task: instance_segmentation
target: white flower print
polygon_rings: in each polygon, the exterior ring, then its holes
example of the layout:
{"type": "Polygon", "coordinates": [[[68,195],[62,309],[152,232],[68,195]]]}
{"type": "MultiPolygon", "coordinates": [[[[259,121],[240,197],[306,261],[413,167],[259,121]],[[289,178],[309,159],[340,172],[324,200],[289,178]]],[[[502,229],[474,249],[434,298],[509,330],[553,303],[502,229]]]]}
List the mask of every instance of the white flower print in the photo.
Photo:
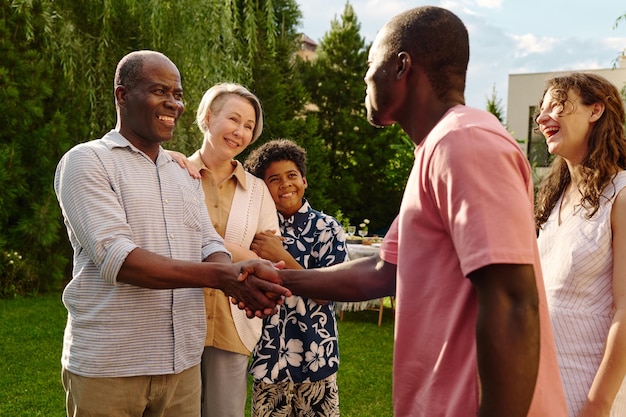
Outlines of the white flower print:
{"type": "Polygon", "coordinates": [[[305,302],[302,297],[298,296],[291,296],[285,298],[285,305],[296,312],[301,315],[305,315],[307,313],[306,309],[306,305],[305,302]]]}
{"type": "Polygon", "coordinates": [[[262,363],[250,369],[250,374],[256,379],[260,379],[264,377],[267,373],[267,363],[262,363]]]}
{"type": "Polygon", "coordinates": [[[281,347],[279,350],[278,368],[281,369],[285,368],[287,365],[297,367],[302,363],[303,342],[301,340],[293,339],[287,340],[285,344],[285,339],[281,339],[281,347]]]}
{"type": "MultiPolygon", "coordinates": [[[[256,380],[261,380],[267,383],[275,383],[280,381],[305,382],[321,380],[337,372],[339,357],[336,325],[332,303],[318,304],[310,299],[297,296],[292,296],[285,299],[277,314],[264,319],[263,334],[254,351],[250,372],[256,380]]],[[[278,212],[281,234],[285,239],[282,245],[300,265],[306,269],[323,267],[340,263],[347,259],[344,233],[339,223],[333,218],[311,208],[306,199],[300,210],[291,217],[286,219],[278,212]]]]}
{"type": "Polygon", "coordinates": [[[324,348],[322,345],[318,345],[315,341],[310,346],[311,350],[305,353],[305,359],[311,371],[316,372],[319,370],[317,369],[324,367],[326,363],[324,352],[324,348]]]}

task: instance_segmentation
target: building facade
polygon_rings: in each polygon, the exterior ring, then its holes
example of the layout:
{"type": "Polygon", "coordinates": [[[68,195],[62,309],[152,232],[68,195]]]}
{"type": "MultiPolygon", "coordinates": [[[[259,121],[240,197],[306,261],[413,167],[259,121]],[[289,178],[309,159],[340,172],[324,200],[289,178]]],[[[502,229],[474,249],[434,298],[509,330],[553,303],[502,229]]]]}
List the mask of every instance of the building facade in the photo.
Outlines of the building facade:
{"type": "Polygon", "coordinates": [[[297,53],[303,60],[308,61],[315,60],[316,56],[317,43],[305,34],[301,34],[299,42],[300,47],[297,53]]]}

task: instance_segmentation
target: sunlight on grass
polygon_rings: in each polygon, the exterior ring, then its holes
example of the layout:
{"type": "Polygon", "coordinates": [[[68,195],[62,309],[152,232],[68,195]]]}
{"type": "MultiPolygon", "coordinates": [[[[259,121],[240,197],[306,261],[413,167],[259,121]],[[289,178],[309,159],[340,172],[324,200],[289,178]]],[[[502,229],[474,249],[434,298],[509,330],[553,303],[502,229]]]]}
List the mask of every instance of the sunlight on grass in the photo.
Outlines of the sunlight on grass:
{"type": "Polygon", "coordinates": [[[366,416],[389,417],[393,416],[392,407],[392,375],[393,323],[391,311],[386,309],[383,316],[383,322],[381,327],[377,327],[378,313],[374,311],[350,312],[344,313],[344,320],[338,323],[339,332],[340,366],[338,376],[341,416],[346,417],[359,417],[366,416]]]}
{"type": "MultiPolygon", "coordinates": [[[[60,359],[66,312],[60,300],[60,294],[48,294],[35,297],[10,299],[0,299],[0,353],[0,416],[21,417],[65,417],[64,396],[60,374],[60,359]]],[[[339,333],[340,365],[338,377],[341,417],[392,417],[391,388],[393,332],[393,314],[388,307],[384,313],[382,327],[377,326],[378,315],[376,311],[346,312],[343,320],[338,323],[339,333]]]]}
{"type": "Polygon", "coordinates": [[[65,310],[61,302],[59,293],[28,298],[19,298],[8,300],[0,300],[0,350],[3,354],[0,359],[0,416],[23,417],[41,416],[50,417],[65,417],[64,393],[60,378],[61,369],[60,360],[63,332],[65,324],[65,310]]]}

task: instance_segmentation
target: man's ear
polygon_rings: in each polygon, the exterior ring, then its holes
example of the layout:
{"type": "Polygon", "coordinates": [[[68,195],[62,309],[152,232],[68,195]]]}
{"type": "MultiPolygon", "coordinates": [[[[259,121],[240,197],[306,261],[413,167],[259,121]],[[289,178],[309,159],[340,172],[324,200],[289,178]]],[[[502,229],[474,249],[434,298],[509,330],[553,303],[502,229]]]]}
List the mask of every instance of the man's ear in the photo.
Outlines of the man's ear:
{"type": "Polygon", "coordinates": [[[396,79],[400,79],[406,76],[411,66],[411,59],[410,55],[406,52],[401,52],[397,54],[396,65],[396,79]]]}
{"type": "Polygon", "coordinates": [[[306,189],[308,186],[308,181],[307,183],[306,177],[302,177],[303,185],[304,185],[304,189],[306,189]]]}
{"type": "Polygon", "coordinates": [[[125,107],[125,103],[127,98],[128,92],[127,88],[123,86],[119,85],[115,88],[115,89],[114,93],[116,102],[117,103],[119,107],[125,107]]]}

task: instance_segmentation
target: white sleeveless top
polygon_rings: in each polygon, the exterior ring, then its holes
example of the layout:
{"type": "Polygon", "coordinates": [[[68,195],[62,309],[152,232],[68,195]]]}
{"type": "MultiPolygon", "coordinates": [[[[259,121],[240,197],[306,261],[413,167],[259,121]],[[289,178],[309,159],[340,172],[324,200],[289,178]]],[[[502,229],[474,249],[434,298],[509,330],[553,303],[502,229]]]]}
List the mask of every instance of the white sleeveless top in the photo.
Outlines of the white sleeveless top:
{"type": "MultiPolygon", "coordinates": [[[[586,211],[580,207],[558,224],[560,198],[539,235],[538,244],[561,373],[570,417],[575,417],[584,404],[601,360],[610,325],[614,316],[612,289],[613,255],[611,221],[611,209],[618,192],[626,186],[626,171],[621,171],[607,187],[599,211],[590,219],[586,219],[586,211]]],[[[623,383],[613,405],[611,417],[626,417],[626,383],[623,383]]]]}

